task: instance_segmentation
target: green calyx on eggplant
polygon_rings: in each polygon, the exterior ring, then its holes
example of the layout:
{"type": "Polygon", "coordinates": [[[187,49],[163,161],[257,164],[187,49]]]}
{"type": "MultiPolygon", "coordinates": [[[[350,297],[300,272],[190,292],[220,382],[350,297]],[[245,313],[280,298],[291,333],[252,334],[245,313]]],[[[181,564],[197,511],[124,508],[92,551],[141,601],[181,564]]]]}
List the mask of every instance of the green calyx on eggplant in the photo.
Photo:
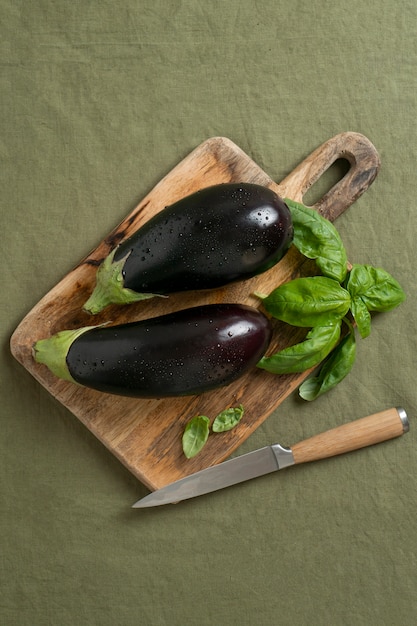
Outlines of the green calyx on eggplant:
{"type": "Polygon", "coordinates": [[[194,307],[148,319],[115,326],[104,325],[64,331],[35,343],[33,350],[35,360],[46,365],[56,376],[102,392],[132,397],[155,398],[192,395],[196,395],[231,383],[257,364],[268,348],[272,334],[272,327],[268,318],[254,307],[238,304],[212,304],[194,307]]]}
{"type": "Polygon", "coordinates": [[[178,292],[219,288],[233,282],[245,280],[264,272],[280,261],[293,241],[293,225],[290,211],[284,201],[269,188],[250,183],[226,183],[208,187],[183,198],[159,212],[110,253],[97,270],[96,287],[84,306],[84,310],[94,315],[110,304],[125,304],[178,292]]]}

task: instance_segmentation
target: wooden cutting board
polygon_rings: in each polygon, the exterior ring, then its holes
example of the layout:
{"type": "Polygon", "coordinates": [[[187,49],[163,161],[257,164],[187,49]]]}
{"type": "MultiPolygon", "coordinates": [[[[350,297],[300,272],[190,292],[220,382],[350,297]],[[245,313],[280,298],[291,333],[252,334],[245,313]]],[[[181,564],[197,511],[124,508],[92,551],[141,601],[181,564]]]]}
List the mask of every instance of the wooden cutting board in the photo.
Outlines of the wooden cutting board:
{"type": "MultiPolygon", "coordinates": [[[[285,281],[314,272],[313,265],[292,248],[278,265],[259,277],[214,291],[175,294],[166,299],[154,299],[123,307],[111,306],[94,318],[82,312],[82,306],[94,287],[96,268],[114,246],[127,237],[157,212],[181,198],[206,186],[229,182],[252,182],[272,188],[281,196],[302,202],[307,191],[337,159],[346,159],[351,165],[344,177],[313,206],[332,222],[367,190],[377,175],[380,162],[375,148],[365,136],[347,131],[335,136],[319,147],[279,184],[274,183],[268,175],[236,145],[227,138],[216,137],[203,142],[160,181],[135,209],[37,304],[22,321],[11,338],[11,353],[55,398],[67,408],[141,481],[153,490],[191,473],[225,460],[305,378],[307,374],[276,376],[255,368],[242,378],[227,387],[197,396],[171,399],[134,399],[100,393],[57,379],[45,366],[35,363],[31,354],[34,342],[62,330],[110,321],[115,324],[153,316],[188,307],[213,302],[240,302],[259,307],[261,303],[251,294],[255,291],[267,293],[285,281]],[[198,413],[213,418],[224,408],[243,403],[244,416],[238,427],[227,433],[213,434],[200,454],[188,461],[182,453],[181,438],[186,422],[198,413]]],[[[268,354],[301,340],[303,336],[299,330],[276,322],[273,341],[268,354]]]]}

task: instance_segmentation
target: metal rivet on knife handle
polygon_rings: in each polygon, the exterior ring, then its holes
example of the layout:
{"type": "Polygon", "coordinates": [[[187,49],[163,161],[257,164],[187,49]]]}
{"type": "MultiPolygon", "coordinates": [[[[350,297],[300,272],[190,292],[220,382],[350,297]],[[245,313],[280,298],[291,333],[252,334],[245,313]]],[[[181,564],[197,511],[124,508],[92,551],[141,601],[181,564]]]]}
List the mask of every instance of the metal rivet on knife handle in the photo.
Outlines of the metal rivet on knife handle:
{"type": "Polygon", "coordinates": [[[355,450],[401,436],[410,429],[406,411],[401,408],[391,408],[340,426],[300,442],[291,447],[296,464],[319,460],[355,450]]]}

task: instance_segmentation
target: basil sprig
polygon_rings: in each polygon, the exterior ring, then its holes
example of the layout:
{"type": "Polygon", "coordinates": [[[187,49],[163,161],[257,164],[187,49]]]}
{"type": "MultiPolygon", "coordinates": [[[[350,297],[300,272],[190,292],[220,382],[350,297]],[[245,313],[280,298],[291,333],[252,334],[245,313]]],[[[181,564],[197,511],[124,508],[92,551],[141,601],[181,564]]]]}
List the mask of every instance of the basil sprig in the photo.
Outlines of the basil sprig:
{"type": "Polygon", "coordinates": [[[311,401],[334,387],[345,378],[352,368],[356,357],[356,340],[354,332],[349,332],[340,343],[322,367],[318,376],[306,379],[299,389],[299,394],[303,399],[311,401]]]}
{"type": "Polygon", "coordinates": [[[257,363],[258,367],[275,374],[287,374],[305,371],[323,362],[319,375],[306,380],[300,387],[299,392],[302,398],[311,401],[337,385],[352,369],[356,354],[355,325],[363,339],[371,333],[371,311],[389,311],[405,300],[405,294],[398,282],[385,270],[368,265],[355,264],[349,265],[345,248],[338,232],[331,222],[312,209],[291,200],[284,199],[291,212],[294,226],[294,246],[305,256],[314,260],[322,275],[295,279],[276,288],[269,295],[255,294],[263,300],[263,306],[270,315],[281,321],[294,326],[311,328],[304,341],[284,349],[270,356],[265,356],[257,363]],[[347,324],[347,333],[342,333],[342,324],[347,324]]]}
{"type": "Polygon", "coordinates": [[[263,299],[263,306],[272,316],[291,325],[302,327],[326,326],[335,323],[345,316],[349,309],[351,302],[350,293],[340,285],[336,280],[321,276],[298,278],[282,285],[271,292],[268,296],[263,299]]]}
{"type": "Polygon", "coordinates": [[[396,307],[403,301],[405,296],[398,282],[385,270],[368,265],[353,264],[347,282],[347,287],[352,299],[351,311],[356,322],[360,333],[363,338],[369,335],[370,331],[370,311],[388,311],[396,307]]]}
{"type": "Polygon", "coordinates": [[[277,374],[295,373],[302,372],[321,363],[326,356],[330,353],[337,344],[340,338],[341,330],[341,322],[339,319],[336,323],[325,326],[316,326],[310,330],[304,341],[284,349],[277,353],[268,357],[264,356],[258,363],[257,366],[270,372],[277,374]]]}
{"type": "Polygon", "coordinates": [[[285,202],[290,209],[294,230],[293,244],[307,258],[315,260],[323,275],[341,282],[345,279],[347,272],[347,254],[338,231],[330,221],[320,216],[317,212],[305,206],[286,197],[285,202]]]}

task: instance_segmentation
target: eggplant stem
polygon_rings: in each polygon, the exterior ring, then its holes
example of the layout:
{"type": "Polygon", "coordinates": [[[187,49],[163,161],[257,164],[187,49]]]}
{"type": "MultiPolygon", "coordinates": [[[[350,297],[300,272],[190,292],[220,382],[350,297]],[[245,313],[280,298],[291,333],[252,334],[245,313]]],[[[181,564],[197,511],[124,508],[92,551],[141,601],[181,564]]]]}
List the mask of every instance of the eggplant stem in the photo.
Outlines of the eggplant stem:
{"type": "Polygon", "coordinates": [[[47,366],[53,374],[60,378],[71,382],[75,382],[70,373],[67,366],[66,358],[72,343],[81,335],[96,326],[88,326],[82,328],[70,330],[64,330],[59,332],[51,337],[39,340],[33,345],[32,352],[34,358],[36,362],[47,366]]]}
{"type": "Polygon", "coordinates": [[[128,288],[124,287],[124,280],[122,271],[128,255],[117,261],[113,260],[117,248],[115,248],[106,258],[97,270],[96,277],[96,285],[91,295],[84,305],[83,310],[88,313],[93,315],[98,313],[111,304],[128,304],[155,297],[160,294],[144,293],[138,293],[128,288]]]}

